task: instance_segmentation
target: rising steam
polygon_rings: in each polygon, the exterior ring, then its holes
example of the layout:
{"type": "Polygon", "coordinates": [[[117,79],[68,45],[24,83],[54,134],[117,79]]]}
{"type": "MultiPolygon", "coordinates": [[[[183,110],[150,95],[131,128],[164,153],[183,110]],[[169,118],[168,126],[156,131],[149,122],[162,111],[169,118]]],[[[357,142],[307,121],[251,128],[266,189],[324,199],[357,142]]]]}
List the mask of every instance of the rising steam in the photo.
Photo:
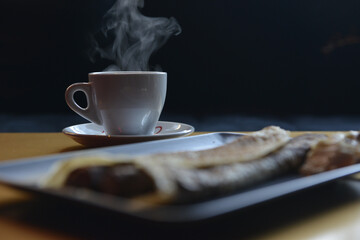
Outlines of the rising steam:
{"type": "Polygon", "coordinates": [[[151,54],[165,44],[168,39],[171,35],[176,35],[180,34],[181,30],[180,26],[174,18],[169,18],[158,17],[160,18],[148,17],[142,15],[139,9],[144,6],[144,0],[118,0],[105,15],[105,25],[102,30],[102,33],[106,39],[114,39],[110,46],[101,47],[95,41],[95,52],[99,54],[103,58],[114,61],[115,65],[112,65],[105,70],[119,70],[130,71],[128,70],[140,71],[149,70],[148,62],[151,54]]]}

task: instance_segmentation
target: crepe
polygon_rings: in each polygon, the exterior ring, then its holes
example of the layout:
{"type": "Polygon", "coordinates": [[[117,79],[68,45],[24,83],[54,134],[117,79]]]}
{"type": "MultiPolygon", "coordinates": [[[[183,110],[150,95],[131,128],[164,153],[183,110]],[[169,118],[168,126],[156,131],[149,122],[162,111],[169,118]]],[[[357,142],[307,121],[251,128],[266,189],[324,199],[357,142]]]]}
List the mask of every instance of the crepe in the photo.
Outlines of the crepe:
{"type": "Polygon", "coordinates": [[[336,134],[327,139],[320,141],[315,145],[312,148],[307,155],[306,159],[304,163],[299,170],[302,175],[311,175],[354,164],[360,162],[360,137],[359,132],[351,131],[347,133],[342,133],[336,134]]]}
{"type": "Polygon", "coordinates": [[[278,127],[271,126],[251,134],[240,137],[232,142],[213,149],[197,151],[160,154],[132,157],[111,155],[91,157],[80,157],[68,160],[57,165],[47,179],[43,183],[43,187],[54,188],[65,188],[85,189],[125,197],[158,203],[165,203],[186,202],[226,193],[257,183],[299,167],[310,147],[318,141],[326,137],[322,135],[311,134],[291,139],[288,132],[278,127]]]}

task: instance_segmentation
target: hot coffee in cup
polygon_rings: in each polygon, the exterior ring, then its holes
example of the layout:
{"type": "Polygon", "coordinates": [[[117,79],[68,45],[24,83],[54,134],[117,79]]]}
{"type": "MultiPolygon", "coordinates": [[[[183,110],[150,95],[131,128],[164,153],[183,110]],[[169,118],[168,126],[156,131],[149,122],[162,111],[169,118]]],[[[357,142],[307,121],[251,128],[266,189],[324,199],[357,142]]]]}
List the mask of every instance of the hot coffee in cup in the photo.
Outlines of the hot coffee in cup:
{"type": "Polygon", "coordinates": [[[165,101],[167,82],[167,73],[163,72],[137,71],[115,71],[111,72],[99,72],[89,73],[89,83],[75,83],[68,87],[65,94],[65,98],[68,105],[71,109],[86,119],[96,124],[103,126],[106,134],[113,135],[148,135],[153,134],[165,101]],[[80,107],[74,100],[74,94],[79,91],[84,92],[87,100],[87,108],[80,107]]]}

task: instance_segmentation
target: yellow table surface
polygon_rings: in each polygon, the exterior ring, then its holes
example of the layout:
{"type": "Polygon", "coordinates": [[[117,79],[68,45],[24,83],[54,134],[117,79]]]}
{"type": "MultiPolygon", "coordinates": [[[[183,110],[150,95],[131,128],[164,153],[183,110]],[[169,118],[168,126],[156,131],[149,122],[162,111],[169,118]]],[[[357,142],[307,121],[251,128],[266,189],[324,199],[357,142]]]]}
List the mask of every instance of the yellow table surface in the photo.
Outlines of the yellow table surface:
{"type": "MultiPolygon", "coordinates": [[[[360,183],[353,180],[343,180],[330,184],[244,210],[244,211],[210,221],[197,223],[172,225],[164,224],[151,224],[129,220],[113,213],[39,196],[13,189],[4,185],[0,185],[0,239],[125,239],[134,238],[199,239],[203,238],[230,239],[314,239],[318,240],[329,239],[360,239],[360,183]]],[[[86,149],[61,133],[0,133],[0,161],[65,152],[86,149]]],[[[293,132],[293,137],[303,132],[293,132]]],[[[333,132],[324,132],[331,135],[333,132]]]]}

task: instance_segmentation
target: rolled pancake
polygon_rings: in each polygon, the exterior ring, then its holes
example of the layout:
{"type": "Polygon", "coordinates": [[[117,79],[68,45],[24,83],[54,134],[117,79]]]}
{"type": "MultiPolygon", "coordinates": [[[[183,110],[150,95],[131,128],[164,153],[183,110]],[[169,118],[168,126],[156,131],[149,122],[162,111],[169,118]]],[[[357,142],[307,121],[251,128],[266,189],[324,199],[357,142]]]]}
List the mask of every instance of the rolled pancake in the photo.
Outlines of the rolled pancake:
{"type": "Polygon", "coordinates": [[[144,178],[144,174],[150,176],[154,184],[153,191],[142,192],[134,190],[136,194],[131,196],[132,198],[164,203],[169,202],[179,202],[190,201],[211,195],[233,191],[242,187],[248,186],[280,174],[296,167],[303,159],[310,146],[325,137],[321,135],[309,135],[291,140],[288,132],[280,128],[271,126],[252,134],[241,137],[232,142],[214,149],[199,151],[149,155],[130,158],[125,156],[90,157],[72,159],[61,163],[44,183],[43,187],[60,188],[65,186],[79,187],[76,181],[85,183],[80,187],[105,193],[128,197],[123,190],[124,183],[131,183],[130,179],[144,178]],[[101,171],[102,177],[91,175],[91,169],[95,166],[109,166],[101,171]],[[78,179],[73,175],[76,168],[82,171],[77,171],[78,179]],[[105,185],[110,181],[112,188],[105,185]],[[120,172],[126,172],[126,176],[119,174],[120,172]],[[124,171],[121,164],[128,169],[124,171]],[[91,180],[84,181],[84,177],[91,180]]]}
{"type": "Polygon", "coordinates": [[[355,131],[351,131],[346,133],[339,133],[334,135],[327,139],[320,141],[315,145],[312,148],[308,153],[306,159],[304,163],[301,167],[299,172],[303,175],[311,175],[355,164],[360,162],[360,136],[359,132],[355,131]]]}

